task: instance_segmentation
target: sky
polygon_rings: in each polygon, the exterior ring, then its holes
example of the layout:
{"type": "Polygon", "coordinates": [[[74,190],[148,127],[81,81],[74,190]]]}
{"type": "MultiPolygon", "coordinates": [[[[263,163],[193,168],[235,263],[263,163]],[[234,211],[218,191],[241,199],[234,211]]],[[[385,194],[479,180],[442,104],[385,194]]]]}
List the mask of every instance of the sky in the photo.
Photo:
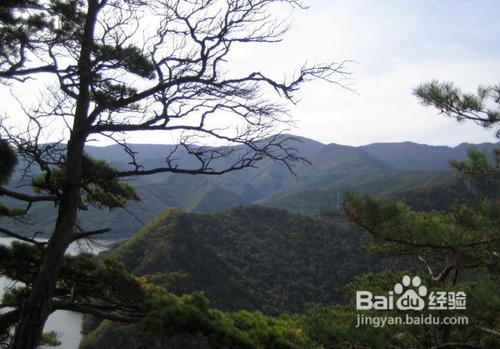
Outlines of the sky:
{"type": "Polygon", "coordinates": [[[465,142],[474,143],[496,141],[493,130],[484,130],[472,123],[460,123],[439,114],[437,110],[422,105],[411,92],[417,85],[435,79],[454,82],[465,91],[474,91],[479,84],[500,84],[500,2],[481,0],[359,0],[353,1],[311,0],[309,10],[292,12],[290,19],[293,26],[281,43],[259,48],[253,47],[238,54],[246,60],[268,72],[283,72],[284,61],[287,67],[297,67],[306,61],[310,63],[349,60],[357,61],[349,66],[352,73],[350,84],[357,94],[322,82],[314,82],[304,87],[299,95],[301,102],[290,111],[298,124],[292,133],[327,143],[358,145],[380,142],[410,141],[436,145],[455,145],[465,142]]]}
{"type": "MultiPolygon", "coordinates": [[[[497,142],[494,130],[485,130],[472,123],[460,123],[439,114],[437,110],[422,105],[411,91],[418,85],[431,80],[452,81],[465,91],[473,92],[477,85],[500,84],[500,0],[304,0],[310,9],[276,14],[287,18],[292,27],[281,42],[272,44],[246,45],[233,51],[227,66],[236,74],[249,70],[262,71],[279,81],[286,74],[291,75],[306,62],[310,64],[350,60],[349,69],[352,74],[347,82],[354,92],[318,80],[303,86],[297,96],[301,101],[296,105],[288,105],[296,126],[287,132],[326,143],[335,143],[355,146],[379,142],[394,142],[409,141],[428,144],[453,146],[463,143],[497,142]]],[[[127,140],[131,143],[172,143],[173,139],[154,133],[136,133],[127,140]]],[[[17,92],[23,96],[34,94],[24,86],[17,92]]],[[[2,110],[15,114],[14,106],[3,104],[2,110]]],[[[0,99],[7,100],[10,92],[2,88],[0,99]]]]}

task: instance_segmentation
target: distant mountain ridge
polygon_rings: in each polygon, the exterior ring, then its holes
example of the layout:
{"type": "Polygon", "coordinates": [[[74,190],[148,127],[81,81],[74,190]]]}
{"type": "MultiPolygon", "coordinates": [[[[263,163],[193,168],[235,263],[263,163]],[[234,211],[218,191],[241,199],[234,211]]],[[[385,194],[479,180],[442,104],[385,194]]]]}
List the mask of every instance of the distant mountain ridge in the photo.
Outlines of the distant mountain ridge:
{"type": "MultiPolygon", "coordinates": [[[[441,170],[446,168],[449,158],[454,158],[465,159],[467,151],[470,147],[476,147],[488,151],[500,146],[500,142],[467,143],[465,142],[456,146],[434,145],[423,144],[409,141],[397,142],[377,142],[365,145],[357,146],[352,146],[333,143],[324,143],[304,137],[289,135],[298,141],[297,145],[302,155],[307,156],[328,148],[351,148],[364,150],[375,157],[384,161],[389,165],[397,165],[398,168],[403,168],[401,164],[396,164],[394,160],[404,160],[403,165],[411,164],[413,170],[441,170]],[[414,161],[423,156],[426,161],[432,161],[433,164],[419,161],[414,161]],[[405,158],[401,157],[401,153],[405,153],[405,158]]],[[[158,144],[132,143],[129,146],[136,151],[139,159],[143,161],[153,161],[160,163],[165,156],[174,146],[169,144],[158,144]]],[[[93,156],[112,162],[119,164],[124,164],[129,161],[129,157],[121,148],[121,146],[115,144],[106,146],[98,146],[86,145],[86,151],[93,156]]]]}
{"type": "MultiPolygon", "coordinates": [[[[159,174],[131,179],[143,200],[139,204],[131,203],[125,210],[119,209],[110,212],[91,209],[81,214],[81,224],[89,229],[111,227],[113,236],[129,236],[169,206],[193,212],[213,212],[238,205],[255,204],[287,209],[293,211],[313,214],[318,211],[339,208],[343,193],[351,191],[388,196],[424,187],[441,186],[459,179],[450,175],[448,164],[449,159],[465,160],[469,144],[462,144],[456,147],[432,146],[408,142],[398,143],[378,143],[357,147],[323,143],[297,136],[298,141],[294,145],[300,155],[308,159],[311,164],[300,164],[295,169],[296,177],[282,165],[268,160],[261,161],[258,168],[250,168],[218,176],[199,176],[172,174],[159,174]]],[[[147,168],[161,166],[173,145],[141,144],[129,144],[137,153],[138,161],[147,168]]],[[[105,160],[117,168],[127,168],[130,160],[118,145],[102,147],[87,146],[86,150],[91,156],[105,160]]],[[[50,233],[55,213],[55,208],[48,204],[36,206],[32,212],[34,225],[28,227],[26,234],[40,230],[50,233]]],[[[488,152],[500,144],[484,143],[476,146],[488,152]]],[[[2,220],[3,225],[13,224],[2,220]]]]}
{"type": "Polygon", "coordinates": [[[477,144],[463,143],[455,147],[441,146],[434,146],[409,142],[403,142],[401,143],[375,143],[359,147],[365,150],[377,158],[383,159],[389,165],[395,168],[409,170],[430,170],[434,171],[447,170],[449,159],[455,159],[462,160],[466,158],[467,150],[472,147],[476,147],[486,151],[490,152],[496,147],[498,147],[499,143],[483,143],[477,144]]]}

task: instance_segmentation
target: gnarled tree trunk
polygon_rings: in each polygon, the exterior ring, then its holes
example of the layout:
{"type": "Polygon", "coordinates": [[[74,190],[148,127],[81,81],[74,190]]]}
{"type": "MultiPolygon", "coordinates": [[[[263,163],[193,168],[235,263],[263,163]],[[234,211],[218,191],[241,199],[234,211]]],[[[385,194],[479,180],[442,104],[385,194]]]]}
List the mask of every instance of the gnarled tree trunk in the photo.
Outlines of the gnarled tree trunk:
{"type": "Polygon", "coordinates": [[[82,166],[85,144],[89,131],[91,122],[88,117],[90,101],[90,94],[89,87],[91,83],[91,55],[94,43],[94,29],[99,8],[97,0],[88,0],[88,8],[83,35],[81,42],[80,56],[78,62],[78,74],[80,78],[79,92],[76,104],[73,127],[67,149],[67,159],[64,165],[65,171],[64,184],[60,201],[55,229],[45,249],[43,260],[31,293],[21,310],[21,316],[16,328],[14,338],[10,346],[11,349],[35,349],[40,341],[45,323],[51,312],[51,302],[57,282],[59,273],[66,251],[72,240],[75,230],[80,199],[82,166]]]}

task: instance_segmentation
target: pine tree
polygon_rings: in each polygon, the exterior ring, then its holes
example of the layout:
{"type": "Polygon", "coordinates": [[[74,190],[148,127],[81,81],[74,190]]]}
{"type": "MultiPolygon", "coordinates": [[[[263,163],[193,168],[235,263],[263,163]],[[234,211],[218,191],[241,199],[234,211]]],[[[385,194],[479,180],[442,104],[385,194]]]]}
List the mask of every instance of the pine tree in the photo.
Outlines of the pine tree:
{"type": "Polygon", "coordinates": [[[87,231],[77,224],[78,212],[91,204],[113,208],[137,197],[125,182],[128,177],[164,173],[205,174],[216,175],[258,165],[259,161],[266,158],[282,163],[290,169],[299,159],[287,136],[276,134],[288,121],[286,107],[274,98],[265,98],[271,91],[284,101],[294,101],[294,95],[303,83],[318,78],[339,84],[336,75],[346,75],[344,64],[304,66],[291,78],[279,81],[258,71],[242,74],[227,71],[230,53],[236,46],[278,42],[288,28],[271,14],[278,6],[303,8],[299,0],[231,0],[227,1],[137,0],[7,0],[0,3],[0,78],[4,88],[26,84],[34,79],[47,82],[40,103],[31,108],[20,100],[21,115],[7,115],[2,122],[1,137],[15,147],[22,164],[42,172],[35,182],[36,192],[28,195],[0,187],[0,193],[30,206],[40,202],[53,202],[58,209],[54,230],[46,246],[37,276],[23,305],[11,348],[34,349],[40,341],[43,326],[52,308],[51,302],[67,248],[73,241],[107,231],[87,231]],[[153,131],[179,136],[179,144],[165,155],[164,166],[146,169],[138,160],[135,152],[124,140],[126,133],[153,131]],[[118,143],[130,157],[130,169],[119,171],[85,156],[84,146],[92,137],[104,137],[118,143]],[[9,121],[24,117],[26,130],[8,127],[9,121]],[[61,138],[46,143],[47,129],[61,138]],[[183,164],[178,161],[178,153],[188,154],[191,159],[183,164]],[[224,142],[224,147],[210,147],[211,142],[224,142]],[[46,125],[64,125],[55,131],[46,125]]]}
{"type": "MultiPolygon", "coordinates": [[[[487,194],[471,202],[458,202],[448,211],[415,212],[405,204],[353,194],[346,196],[343,209],[352,222],[370,232],[374,239],[370,247],[371,251],[385,255],[412,256],[422,265],[428,278],[442,287],[452,287],[460,284],[466,288],[469,280],[474,280],[476,287],[469,288],[472,297],[479,297],[484,290],[489,290],[490,301],[494,309],[496,302],[495,290],[500,286],[498,275],[500,243],[500,209],[499,190],[500,172],[499,149],[495,149],[492,155],[470,149],[468,161],[450,160],[451,166],[466,176],[476,179],[476,183],[487,187],[487,194]]],[[[463,93],[451,83],[443,83],[432,81],[416,88],[415,93],[425,105],[434,106],[442,113],[459,121],[472,121],[486,128],[495,128],[500,121],[500,86],[479,87],[476,94],[463,93]]],[[[472,330],[475,334],[465,338],[462,331],[453,332],[450,326],[442,326],[438,328],[441,334],[437,348],[454,346],[479,347],[499,344],[500,333],[498,325],[498,314],[489,314],[491,306],[482,312],[470,313],[472,330]]]]}

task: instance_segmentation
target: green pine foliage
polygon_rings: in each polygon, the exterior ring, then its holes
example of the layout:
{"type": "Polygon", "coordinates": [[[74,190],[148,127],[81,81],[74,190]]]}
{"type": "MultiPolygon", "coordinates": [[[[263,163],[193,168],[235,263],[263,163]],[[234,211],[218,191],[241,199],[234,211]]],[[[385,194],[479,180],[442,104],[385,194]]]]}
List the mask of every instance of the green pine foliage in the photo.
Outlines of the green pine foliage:
{"type": "Polygon", "coordinates": [[[491,127],[500,121],[500,111],[499,107],[500,101],[500,85],[488,86],[478,86],[476,93],[466,93],[462,91],[451,82],[440,82],[435,80],[428,83],[423,84],[417,87],[414,92],[419,98],[424,105],[429,105],[434,107],[442,113],[459,121],[470,120],[483,127],[491,127]]]}
{"type": "MultiPolygon", "coordinates": [[[[136,277],[125,271],[122,264],[113,259],[108,258],[97,260],[89,255],[82,254],[74,256],[66,256],[52,303],[54,308],[81,312],[120,322],[136,324],[127,335],[133,334],[139,339],[141,347],[146,347],[180,333],[203,337],[214,347],[224,347],[253,349],[266,348],[294,349],[319,348],[302,330],[298,322],[285,315],[278,317],[270,317],[258,312],[239,311],[230,314],[211,307],[207,298],[199,292],[177,296],[161,287],[150,284],[144,277],[136,277]]],[[[21,243],[14,243],[11,247],[1,246],[0,257],[8,263],[1,263],[0,273],[13,280],[21,282],[22,286],[11,288],[3,297],[2,304],[15,309],[21,306],[35,278],[38,264],[44,248],[21,243]]],[[[103,335],[120,331],[120,327],[104,320],[82,344],[82,348],[101,340],[103,335]]],[[[54,331],[44,334],[43,345],[56,346],[60,344],[54,331]]],[[[1,322],[0,335],[3,341],[7,341],[13,321],[10,327],[1,322]]]]}
{"type": "MultiPolygon", "coordinates": [[[[82,197],[83,202],[97,206],[99,208],[107,208],[111,209],[115,208],[122,207],[130,200],[139,201],[140,199],[133,186],[128,182],[119,180],[117,176],[117,170],[108,165],[106,161],[94,159],[89,156],[83,157],[82,176],[82,190],[84,194],[82,197]]],[[[37,176],[33,181],[32,185],[36,192],[50,191],[63,186],[65,181],[64,174],[64,165],[51,171],[50,176],[44,175],[37,176]]]]}
{"type": "Polygon", "coordinates": [[[376,238],[371,247],[372,251],[401,255],[412,254],[420,258],[425,257],[446,264],[458,271],[469,268],[486,267],[494,271],[498,266],[498,258],[496,254],[500,246],[497,227],[500,223],[500,218],[498,206],[486,200],[472,204],[456,204],[450,212],[439,211],[427,212],[419,212],[411,210],[407,205],[397,202],[389,202],[365,196],[351,194],[346,197],[344,209],[351,221],[367,230],[376,238]]]}
{"type": "MultiPolygon", "coordinates": [[[[14,171],[17,164],[17,156],[14,150],[6,140],[0,139],[0,185],[8,184],[14,171]]],[[[25,210],[21,208],[13,208],[1,202],[0,203],[0,217],[15,217],[23,215],[25,212],[25,210]]],[[[0,192],[0,198],[2,195],[0,192]]]]}
{"type": "MultiPolygon", "coordinates": [[[[437,347],[497,348],[500,342],[499,296],[500,281],[498,277],[500,238],[498,149],[494,149],[492,155],[470,148],[467,160],[453,160],[449,163],[465,177],[464,191],[467,185],[478,194],[474,200],[457,202],[448,209],[427,211],[414,211],[404,203],[387,201],[357,194],[347,194],[344,204],[344,211],[352,222],[370,232],[374,239],[369,251],[389,255],[414,256],[418,272],[430,285],[448,291],[464,291],[468,298],[467,310],[461,312],[469,318],[468,325],[454,326],[441,324],[422,327],[395,328],[393,334],[402,331],[417,342],[417,347],[437,347]]],[[[451,83],[432,82],[417,87],[415,93],[425,105],[434,106],[442,113],[459,121],[470,120],[485,128],[493,127],[500,121],[499,100],[500,90],[499,86],[479,87],[476,94],[463,93],[451,83]]],[[[364,275],[354,283],[356,289],[372,289],[379,284],[387,277],[364,275]]],[[[457,315],[455,311],[448,311],[440,316],[457,315]]]]}
{"type": "Polygon", "coordinates": [[[472,148],[468,152],[468,161],[451,160],[450,163],[452,167],[465,174],[466,174],[478,177],[486,177],[491,180],[500,180],[500,149],[496,148],[493,152],[493,161],[491,160],[489,155],[485,152],[472,148]]]}
{"type": "Polygon", "coordinates": [[[7,184],[14,170],[17,163],[17,157],[15,152],[6,140],[0,139],[0,184],[7,184]]]}

